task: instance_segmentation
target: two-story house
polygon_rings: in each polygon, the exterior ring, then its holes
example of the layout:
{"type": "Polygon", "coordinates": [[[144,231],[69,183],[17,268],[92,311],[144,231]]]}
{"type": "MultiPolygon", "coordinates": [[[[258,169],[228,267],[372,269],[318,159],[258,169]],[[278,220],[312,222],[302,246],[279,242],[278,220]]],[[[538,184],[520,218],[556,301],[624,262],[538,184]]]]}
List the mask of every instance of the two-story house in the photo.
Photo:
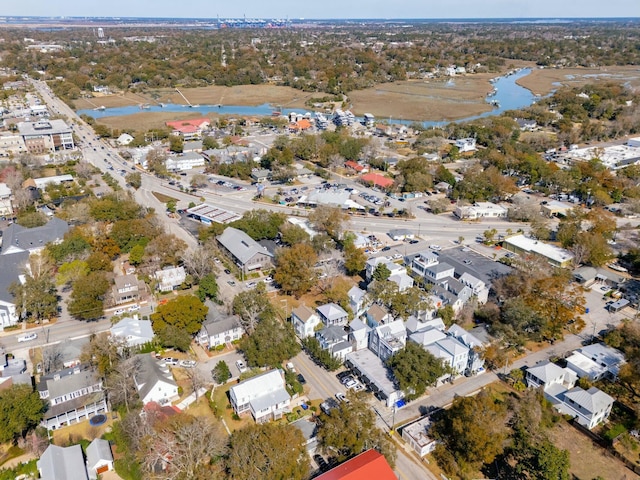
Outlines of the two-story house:
{"type": "Polygon", "coordinates": [[[88,419],[95,414],[108,412],[105,393],[102,385],[102,381],[94,370],[88,364],[82,364],[75,367],[58,371],[42,376],[37,388],[40,398],[46,401],[49,406],[44,415],[42,424],[45,428],[52,430],[88,419]]]}
{"type": "Polygon", "coordinates": [[[369,336],[372,329],[367,325],[360,319],[357,318],[349,324],[349,332],[348,337],[350,341],[354,351],[361,350],[359,349],[367,348],[369,344],[369,336]]]}
{"type": "Polygon", "coordinates": [[[114,278],[113,296],[115,304],[118,305],[126,303],[138,301],[140,299],[140,295],[144,290],[144,282],[140,282],[136,276],[132,274],[119,276],[114,278]]]}
{"type": "Polygon", "coordinates": [[[224,315],[215,309],[210,309],[206,319],[202,326],[200,331],[196,337],[197,342],[206,348],[210,349],[239,340],[244,335],[245,331],[240,322],[238,316],[234,315],[224,315]]]}
{"type": "Polygon", "coordinates": [[[373,328],[369,337],[369,349],[373,352],[383,361],[385,361],[394,354],[403,349],[406,344],[407,335],[403,320],[398,320],[373,328]]]}
{"type": "Polygon", "coordinates": [[[485,283],[479,279],[467,272],[464,272],[458,279],[461,283],[467,286],[471,289],[473,294],[477,299],[478,303],[483,304],[487,302],[489,293],[489,289],[485,283]]]}
{"type": "Polygon", "coordinates": [[[481,350],[483,346],[483,342],[471,333],[454,323],[447,331],[448,334],[457,340],[468,348],[468,361],[464,371],[465,375],[472,375],[477,373],[480,369],[484,367],[484,358],[482,357],[481,350]]]}
{"type": "Polygon", "coordinates": [[[568,389],[573,388],[577,379],[577,375],[571,370],[567,368],[563,368],[547,360],[542,361],[531,367],[527,368],[525,378],[528,387],[536,388],[541,387],[546,390],[553,385],[561,385],[568,389]]]}
{"type": "Polygon", "coordinates": [[[242,271],[245,275],[249,272],[270,267],[272,264],[273,255],[264,247],[254,240],[243,231],[231,227],[227,227],[222,234],[218,236],[216,240],[222,249],[242,271]]]}
{"type": "Polygon", "coordinates": [[[316,332],[315,336],[323,350],[327,350],[335,357],[344,360],[345,356],[353,350],[353,346],[349,340],[349,334],[343,326],[335,325],[330,325],[316,332]]]}
{"type": "Polygon", "coordinates": [[[392,314],[383,306],[376,304],[372,304],[367,310],[365,314],[366,322],[369,327],[374,328],[380,325],[386,324],[392,322],[394,319],[392,314]]]}
{"type": "Polygon", "coordinates": [[[366,292],[358,287],[354,286],[348,291],[349,305],[354,315],[355,319],[359,317],[364,313],[366,306],[366,292]]]}
{"type": "Polygon", "coordinates": [[[301,305],[293,309],[291,316],[291,321],[297,336],[302,339],[309,337],[314,336],[317,326],[322,323],[320,317],[316,312],[305,305],[301,305]]]}
{"type": "Polygon", "coordinates": [[[343,308],[338,305],[334,303],[329,303],[320,306],[316,308],[317,312],[325,326],[343,326],[347,324],[348,320],[348,314],[343,308]]]}
{"type": "Polygon", "coordinates": [[[136,369],[133,380],[139,396],[144,405],[153,402],[163,405],[167,404],[179,398],[178,386],[174,379],[170,369],[163,360],[159,360],[149,354],[140,354],[136,356],[136,369]]]}
{"type": "Polygon", "coordinates": [[[618,350],[601,343],[597,343],[582,347],[573,352],[573,354],[567,358],[567,367],[576,372],[579,378],[587,378],[592,381],[596,381],[605,378],[612,380],[616,380],[621,366],[626,363],[624,354],[618,350]]]}
{"type": "Polygon", "coordinates": [[[178,266],[176,267],[169,267],[155,272],[154,277],[157,282],[157,290],[161,292],[168,292],[176,289],[186,281],[186,269],[182,266],[178,266]]]}
{"type": "Polygon", "coordinates": [[[229,391],[229,398],[234,411],[239,415],[250,413],[257,423],[263,423],[273,419],[278,419],[290,411],[290,396],[286,389],[283,371],[276,369],[243,381],[232,387],[229,391]]]}

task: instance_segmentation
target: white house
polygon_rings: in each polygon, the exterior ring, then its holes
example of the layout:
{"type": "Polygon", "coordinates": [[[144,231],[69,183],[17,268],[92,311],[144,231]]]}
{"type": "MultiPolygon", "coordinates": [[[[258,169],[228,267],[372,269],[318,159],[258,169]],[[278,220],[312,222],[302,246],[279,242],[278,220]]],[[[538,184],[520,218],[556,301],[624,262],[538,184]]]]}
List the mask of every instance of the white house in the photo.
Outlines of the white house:
{"type": "Polygon", "coordinates": [[[134,137],[126,133],[123,133],[117,138],[116,143],[121,146],[127,146],[131,144],[132,141],[133,143],[134,137]]]}
{"type": "Polygon", "coordinates": [[[176,267],[170,267],[155,272],[154,276],[157,282],[157,289],[162,292],[172,291],[179,287],[186,279],[186,272],[184,266],[180,266],[176,267]]]}
{"type": "Polygon", "coordinates": [[[290,402],[291,398],[286,389],[285,384],[284,375],[281,370],[277,369],[262,374],[245,380],[234,386],[229,391],[229,395],[232,406],[237,415],[241,415],[250,412],[257,423],[263,423],[272,419],[277,419],[281,418],[283,414],[290,411],[290,402]]]}
{"type": "Polygon", "coordinates": [[[468,348],[468,361],[464,373],[468,375],[476,374],[484,365],[484,360],[480,352],[480,348],[485,344],[483,342],[471,333],[465,330],[457,324],[453,324],[447,331],[447,334],[451,336],[468,348]]]}
{"type": "Polygon", "coordinates": [[[564,414],[572,416],[580,425],[590,430],[599,424],[607,420],[611,411],[614,401],[612,397],[593,386],[587,390],[577,387],[568,390],[561,385],[555,384],[544,391],[546,397],[558,411],[564,414]]]}
{"type": "Polygon", "coordinates": [[[469,353],[469,348],[456,339],[450,336],[446,336],[446,337],[430,345],[423,347],[437,358],[442,359],[444,363],[450,366],[453,371],[452,377],[454,378],[464,374],[467,369],[469,353]]]}
{"type": "Polygon", "coordinates": [[[168,366],[162,361],[158,360],[153,356],[149,354],[141,354],[136,356],[139,362],[134,377],[134,382],[140,398],[143,404],[151,402],[155,402],[161,405],[167,404],[179,398],[178,387],[168,366]]]}
{"type": "Polygon", "coordinates": [[[400,319],[386,324],[375,327],[371,332],[369,342],[369,349],[378,356],[381,360],[385,361],[394,354],[403,349],[406,344],[407,335],[403,320],[400,319]]]}
{"type": "Polygon", "coordinates": [[[575,372],[579,378],[587,378],[592,381],[596,381],[605,378],[613,380],[617,378],[620,368],[626,361],[623,353],[618,350],[601,343],[597,343],[576,349],[572,355],[567,358],[567,367],[575,372]]]}
{"type": "Polygon", "coordinates": [[[96,438],[86,447],[86,455],[87,459],[86,464],[89,477],[90,480],[96,480],[100,474],[113,470],[113,464],[114,460],[109,442],[100,438],[96,438]]]}
{"type": "Polygon", "coordinates": [[[153,340],[154,336],[152,325],[150,320],[143,320],[138,317],[138,315],[134,315],[131,317],[127,317],[122,319],[117,323],[111,327],[110,332],[111,336],[117,338],[122,339],[125,344],[130,348],[147,344],[153,340]]]}
{"type": "Polygon", "coordinates": [[[214,309],[210,309],[209,313],[196,338],[198,343],[210,349],[239,340],[244,335],[245,331],[236,315],[222,315],[214,309]]]}
{"type": "Polygon", "coordinates": [[[321,322],[320,316],[316,312],[304,305],[301,305],[292,310],[291,321],[297,336],[302,339],[315,335],[316,328],[321,322]]]}
{"type": "Polygon", "coordinates": [[[460,153],[471,152],[477,150],[476,143],[476,138],[462,138],[455,141],[455,145],[459,150],[460,153]]]}
{"type": "Polygon", "coordinates": [[[13,215],[13,209],[11,201],[11,197],[12,193],[8,186],[4,183],[0,183],[0,216],[9,216],[13,215]]]}
{"type": "Polygon", "coordinates": [[[348,337],[353,347],[353,350],[359,350],[368,347],[371,328],[358,318],[355,318],[349,325],[349,333],[348,337]]]}
{"type": "Polygon", "coordinates": [[[413,449],[421,458],[432,452],[435,448],[437,443],[433,437],[429,436],[429,432],[432,424],[430,416],[426,416],[402,428],[402,437],[413,449]]]}
{"type": "Polygon", "coordinates": [[[180,155],[168,157],[165,162],[165,166],[168,171],[173,171],[180,170],[182,171],[205,166],[205,160],[203,156],[195,152],[188,152],[180,155]]]}
{"type": "Polygon", "coordinates": [[[62,447],[50,444],[37,462],[37,467],[41,479],[46,480],[67,480],[71,479],[78,480],[87,480],[88,478],[81,445],[78,444],[67,447],[62,447]]]}
{"type": "Polygon", "coordinates": [[[473,294],[477,299],[478,303],[484,304],[488,301],[489,289],[483,281],[479,279],[467,272],[464,272],[458,279],[461,283],[467,286],[472,290],[473,294]]]}
{"type": "Polygon", "coordinates": [[[366,292],[358,287],[354,286],[348,291],[349,302],[349,306],[351,310],[356,318],[360,316],[364,313],[365,308],[366,292]]]}
{"type": "Polygon", "coordinates": [[[345,356],[353,350],[353,346],[349,340],[349,333],[343,326],[335,325],[330,325],[316,332],[315,336],[322,349],[328,351],[332,356],[341,360],[344,360],[345,356]]]}
{"type": "Polygon", "coordinates": [[[456,206],[454,213],[459,219],[471,219],[494,218],[502,218],[507,217],[508,209],[491,202],[476,202],[472,205],[460,206],[456,206]]]}
{"type": "Polygon", "coordinates": [[[326,326],[337,325],[343,326],[347,324],[348,318],[348,314],[343,308],[338,305],[334,303],[330,303],[319,306],[316,310],[319,315],[321,320],[326,326]]]}
{"type": "Polygon", "coordinates": [[[526,369],[525,379],[528,387],[536,388],[541,387],[545,390],[553,385],[561,385],[568,389],[574,386],[577,379],[576,373],[567,368],[563,368],[547,360],[539,363],[526,369]]]}

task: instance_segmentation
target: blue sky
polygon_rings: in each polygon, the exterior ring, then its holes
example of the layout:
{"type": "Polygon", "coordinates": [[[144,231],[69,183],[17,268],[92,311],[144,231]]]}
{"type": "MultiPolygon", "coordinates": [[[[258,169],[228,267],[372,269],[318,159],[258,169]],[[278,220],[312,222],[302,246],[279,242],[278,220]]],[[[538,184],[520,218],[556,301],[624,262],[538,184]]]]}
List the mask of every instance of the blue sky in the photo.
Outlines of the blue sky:
{"type": "Polygon", "coordinates": [[[465,18],[578,17],[640,17],[640,1],[636,0],[395,0],[328,0],[320,1],[282,0],[246,0],[242,2],[220,2],[212,0],[189,0],[183,3],[172,0],[104,0],[100,1],[82,0],[3,0],[0,15],[13,16],[97,16],[120,17],[192,17],[203,18],[228,17],[239,18],[243,16],[250,18],[465,18]]]}

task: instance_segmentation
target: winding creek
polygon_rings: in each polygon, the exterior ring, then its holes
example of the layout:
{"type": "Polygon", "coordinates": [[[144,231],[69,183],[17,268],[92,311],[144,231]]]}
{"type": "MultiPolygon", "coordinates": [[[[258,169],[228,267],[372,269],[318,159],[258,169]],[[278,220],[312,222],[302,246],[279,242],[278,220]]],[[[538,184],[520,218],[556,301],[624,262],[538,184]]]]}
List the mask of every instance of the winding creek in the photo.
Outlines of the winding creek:
{"type": "MultiPolygon", "coordinates": [[[[274,106],[266,103],[257,106],[221,105],[197,105],[193,106],[176,104],[148,105],[142,109],[138,106],[107,108],[100,110],[85,109],[76,111],[80,114],[84,114],[98,119],[106,117],[123,116],[146,112],[197,112],[204,115],[212,113],[220,115],[265,116],[270,116],[274,110],[274,106]]],[[[496,90],[494,95],[486,98],[486,102],[495,101],[499,105],[487,112],[478,115],[456,120],[452,123],[458,123],[501,114],[505,111],[519,109],[530,106],[536,99],[532,92],[516,83],[517,80],[529,74],[532,70],[527,68],[498,78],[492,83],[496,90]]],[[[452,122],[438,121],[423,121],[422,124],[426,127],[439,126],[452,122]]],[[[393,123],[401,123],[410,124],[421,120],[403,120],[393,119],[393,123]]],[[[282,114],[287,114],[296,111],[300,113],[301,109],[282,109],[282,114]]]]}

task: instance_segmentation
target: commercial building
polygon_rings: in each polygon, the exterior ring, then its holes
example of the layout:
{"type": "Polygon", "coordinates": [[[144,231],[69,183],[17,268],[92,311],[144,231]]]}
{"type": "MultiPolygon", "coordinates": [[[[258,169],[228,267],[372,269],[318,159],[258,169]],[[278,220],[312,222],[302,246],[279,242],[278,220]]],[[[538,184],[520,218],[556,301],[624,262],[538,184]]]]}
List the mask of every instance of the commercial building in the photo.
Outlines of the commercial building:
{"type": "Polygon", "coordinates": [[[18,130],[24,142],[26,150],[30,153],[36,155],[42,155],[61,150],[69,150],[75,148],[73,137],[73,130],[61,119],[33,122],[21,122],[17,124],[18,130]]]}
{"type": "Polygon", "coordinates": [[[454,213],[459,219],[471,219],[494,218],[502,218],[507,216],[508,210],[502,206],[489,202],[476,202],[472,205],[468,206],[456,206],[454,213]]]}
{"type": "Polygon", "coordinates": [[[395,405],[404,398],[404,393],[396,387],[395,383],[389,378],[393,378],[385,363],[370,350],[364,349],[346,354],[345,365],[353,370],[355,374],[359,377],[374,394],[376,397],[385,402],[387,407],[391,407],[395,405]]]}
{"type": "Polygon", "coordinates": [[[509,237],[504,240],[502,246],[507,250],[520,255],[535,255],[545,258],[552,266],[565,268],[570,267],[573,261],[574,257],[572,253],[565,249],[548,244],[538,240],[529,238],[521,234],[509,237]]]}
{"type": "Polygon", "coordinates": [[[217,241],[224,251],[245,274],[252,271],[272,266],[272,254],[243,231],[231,227],[227,227],[222,234],[217,237],[217,241]]]}

